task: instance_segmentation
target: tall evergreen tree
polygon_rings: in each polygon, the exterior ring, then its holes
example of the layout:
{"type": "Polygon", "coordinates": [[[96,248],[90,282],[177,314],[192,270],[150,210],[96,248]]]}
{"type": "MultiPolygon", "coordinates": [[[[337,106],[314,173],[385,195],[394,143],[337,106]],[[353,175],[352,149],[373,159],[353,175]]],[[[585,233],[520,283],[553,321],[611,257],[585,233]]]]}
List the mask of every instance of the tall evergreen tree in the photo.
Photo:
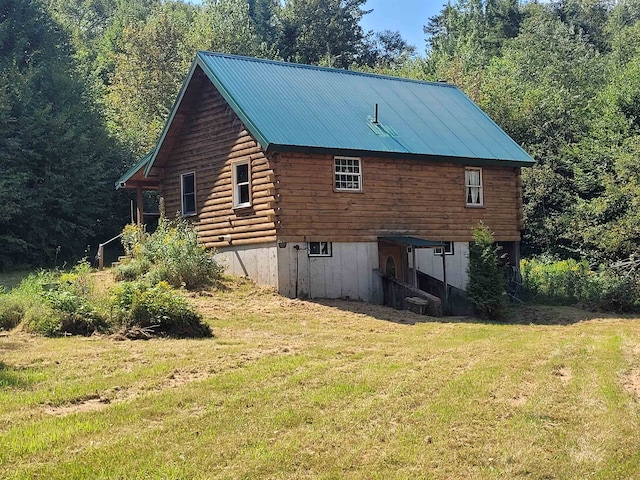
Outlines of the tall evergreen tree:
{"type": "Polygon", "coordinates": [[[0,148],[0,270],[12,265],[45,263],[54,257],[57,247],[61,246],[62,257],[80,256],[85,246],[99,235],[103,235],[113,213],[113,190],[109,172],[121,165],[116,146],[111,143],[100,126],[101,120],[86,97],[82,82],[77,79],[68,39],[36,0],[3,0],[0,6],[0,148]]]}

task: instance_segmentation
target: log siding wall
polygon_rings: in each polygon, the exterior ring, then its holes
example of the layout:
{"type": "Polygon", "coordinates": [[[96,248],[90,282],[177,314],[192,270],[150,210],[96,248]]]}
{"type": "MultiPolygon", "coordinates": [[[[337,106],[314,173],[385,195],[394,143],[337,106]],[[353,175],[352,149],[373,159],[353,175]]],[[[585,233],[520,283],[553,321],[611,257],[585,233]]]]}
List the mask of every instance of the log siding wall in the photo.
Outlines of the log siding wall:
{"type": "Polygon", "coordinates": [[[163,161],[161,193],[165,200],[165,210],[170,217],[181,210],[180,174],[187,172],[196,171],[196,195],[197,215],[192,217],[197,224],[200,240],[208,247],[229,247],[228,241],[220,241],[220,236],[231,235],[231,245],[241,245],[272,242],[276,240],[274,201],[274,178],[270,163],[261,148],[213,85],[208,82],[201,82],[200,95],[189,105],[180,105],[191,110],[169,153],[163,161]],[[239,161],[249,161],[251,183],[250,187],[251,207],[233,209],[232,164],[239,161]]]}
{"type": "Polygon", "coordinates": [[[362,192],[336,192],[333,188],[333,156],[287,153],[281,153],[273,164],[277,188],[277,222],[279,239],[290,241],[332,241],[336,242],[365,241],[377,241],[378,236],[401,234],[436,240],[459,241],[472,241],[471,229],[481,220],[493,230],[497,241],[519,241],[522,218],[521,183],[519,169],[510,167],[483,167],[484,207],[467,207],[465,197],[465,166],[448,163],[363,157],[361,161],[362,171],[362,192]]]}

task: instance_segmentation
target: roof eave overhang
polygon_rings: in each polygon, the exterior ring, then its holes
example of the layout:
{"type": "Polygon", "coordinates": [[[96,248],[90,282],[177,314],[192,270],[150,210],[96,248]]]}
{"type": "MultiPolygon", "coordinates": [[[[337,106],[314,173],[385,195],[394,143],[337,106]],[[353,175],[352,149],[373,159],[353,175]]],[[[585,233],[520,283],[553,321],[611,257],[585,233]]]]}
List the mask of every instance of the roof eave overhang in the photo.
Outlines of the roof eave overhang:
{"type": "Polygon", "coordinates": [[[155,182],[139,182],[141,181],[130,182],[131,179],[143,170],[145,169],[152,156],[153,152],[151,152],[143,157],[124,174],[115,182],[115,186],[116,190],[130,188],[132,187],[127,183],[129,182],[133,185],[134,182],[137,188],[137,184],[143,184],[155,187],[155,182]]]}
{"type": "Polygon", "coordinates": [[[495,158],[491,159],[474,157],[458,157],[417,153],[382,151],[363,150],[363,149],[334,148],[311,146],[270,144],[267,150],[268,153],[287,152],[295,152],[315,154],[337,155],[359,157],[369,157],[417,160],[459,164],[473,166],[531,167],[536,163],[533,159],[527,160],[505,159],[499,159],[495,158]]]}
{"type": "Polygon", "coordinates": [[[164,141],[168,133],[197,67],[200,67],[203,72],[221,94],[225,100],[258,142],[266,150],[269,145],[269,141],[253,122],[250,119],[241,108],[219,79],[202,58],[203,52],[198,52],[183,83],[170,114],[157,143],[153,151],[153,155],[145,168],[144,175],[148,176],[164,141]]]}

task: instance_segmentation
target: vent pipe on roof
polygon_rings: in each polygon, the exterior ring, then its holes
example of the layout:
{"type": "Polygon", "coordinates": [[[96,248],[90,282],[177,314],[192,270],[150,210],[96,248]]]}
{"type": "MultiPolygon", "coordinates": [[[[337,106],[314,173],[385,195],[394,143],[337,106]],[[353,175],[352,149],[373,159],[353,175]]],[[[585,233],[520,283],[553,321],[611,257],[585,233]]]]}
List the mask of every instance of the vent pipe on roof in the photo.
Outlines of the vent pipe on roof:
{"type": "Polygon", "coordinates": [[[378,103],[376,103],[375,106],[375,114],[373,123],[376,124],[378,124],[378,103]]]}

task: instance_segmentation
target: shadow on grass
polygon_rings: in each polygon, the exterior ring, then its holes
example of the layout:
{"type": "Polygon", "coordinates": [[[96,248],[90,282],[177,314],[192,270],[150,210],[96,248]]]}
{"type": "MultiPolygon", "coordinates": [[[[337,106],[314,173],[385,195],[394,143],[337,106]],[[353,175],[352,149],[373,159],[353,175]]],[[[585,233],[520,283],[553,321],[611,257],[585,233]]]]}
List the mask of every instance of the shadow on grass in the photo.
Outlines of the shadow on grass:
{"type": "Polygon", "coordinates": [[[562,306],[528,305],[509,306],[502,320],[485,320],[471,316],[456,316],[432,317],[421,315],[405,310],[396,310],[392,308],[358,301],[346,300],[316,299],[310,301],[318,304],[372,317],[381,320],[409,326],[419,323],[433,322],[438,323],[468,323],[506,325],[569,325],[597,319],[630,318],[618,314],[591,312],[574,307],[562,306]]]}

